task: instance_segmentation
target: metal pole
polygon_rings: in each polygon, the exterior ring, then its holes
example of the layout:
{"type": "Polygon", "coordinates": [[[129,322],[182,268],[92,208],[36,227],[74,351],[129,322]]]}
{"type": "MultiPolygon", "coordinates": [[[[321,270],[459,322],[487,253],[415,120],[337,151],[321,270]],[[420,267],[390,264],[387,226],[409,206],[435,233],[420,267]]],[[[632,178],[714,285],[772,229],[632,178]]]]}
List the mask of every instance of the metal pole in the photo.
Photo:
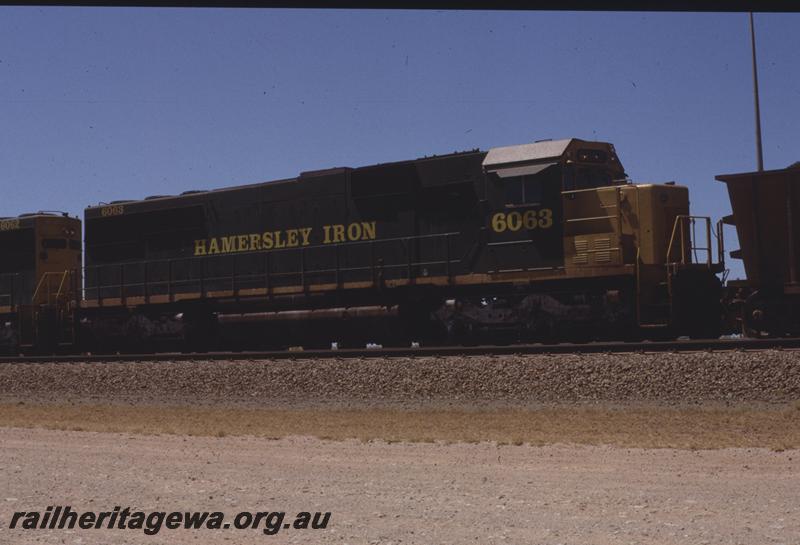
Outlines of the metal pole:
{"type": "Polygon", "coordinates": [[[797,284],[797,271],[796,267],[797,263],[795,255],[795,247],[794,220],[792,210],[794,203],[794,184],[788,179],[786,180],[787,194],[786,211],[787,223],[788,241],[789,281],[792,285],[797,284]]]}
{"type": "Polygon", "coordinates": [[[763,171],[763,158],[761,132],[759,97],[757,69],[756,58],[756,49],[754,33],[754,28],[753,13],[750,11],[749,16],[752,56],[753,81],[754,87],[755,116],[756,136],[757,166],[759,172],[763,171]]]}

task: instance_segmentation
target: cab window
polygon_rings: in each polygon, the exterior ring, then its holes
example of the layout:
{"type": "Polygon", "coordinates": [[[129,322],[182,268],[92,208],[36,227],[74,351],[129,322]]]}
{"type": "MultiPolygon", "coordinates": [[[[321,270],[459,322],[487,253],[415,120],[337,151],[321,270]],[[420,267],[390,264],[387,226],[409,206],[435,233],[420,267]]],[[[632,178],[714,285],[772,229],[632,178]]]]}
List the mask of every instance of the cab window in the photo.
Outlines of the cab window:
{"type": "Polygon", "coordinates": [[[510,206],[540,204],[542,200],[542,180],[533,175],[528,175],[509,178],[505,178],[503,181],[505,189],[505,205],[510,206]]]}
{"type": "Polygon", "coordinates": [[[612,177],[607,171],[595,168],[579,168],[573,167],[565,169],[564,174],[564,189],[568,191],[574,190],[589,189],[600,187],[604,187],[612,185],[612,177]]]}

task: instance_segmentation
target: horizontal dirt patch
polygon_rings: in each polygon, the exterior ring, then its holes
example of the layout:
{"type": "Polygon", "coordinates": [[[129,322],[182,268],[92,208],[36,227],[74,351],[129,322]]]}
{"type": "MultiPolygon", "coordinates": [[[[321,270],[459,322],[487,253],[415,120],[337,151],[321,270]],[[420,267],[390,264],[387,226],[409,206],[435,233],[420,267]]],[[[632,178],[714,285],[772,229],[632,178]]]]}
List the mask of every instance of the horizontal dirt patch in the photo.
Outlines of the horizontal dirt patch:
{"type": "Polygon", "coordinates": [[[554,407],[535,410],[396,410],[382,409],[360,410],[295,410],[193,407],[180,406],[56,405],[1,404],[0,409],[0,426],[60,430],[213,436],[249,435],[274,438],[305,436],[339,440],[348,439],[424,442],[474,442],[491,441],[503,444],[524,444],[541,445],[563,443],[653,448],[709,449],[733,447],[764,447],[781,450],[800,447],[800,405],[795,404],[779,408],[642,408],[554,407]]]}

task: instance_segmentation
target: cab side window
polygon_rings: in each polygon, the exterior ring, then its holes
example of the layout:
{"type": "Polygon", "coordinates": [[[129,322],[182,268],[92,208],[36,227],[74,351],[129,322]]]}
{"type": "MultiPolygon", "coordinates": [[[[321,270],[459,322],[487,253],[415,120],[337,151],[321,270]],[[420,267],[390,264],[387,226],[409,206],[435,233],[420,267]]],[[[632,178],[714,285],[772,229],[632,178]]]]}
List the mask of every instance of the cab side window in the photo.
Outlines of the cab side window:
{"type": "Polygon", "coordinates": [[[612,185],[613,181],[609,173],[604,170],[593,168],[581,168],[571,167],[564,170],[564,189],[568,191],[573,190],[590,189],[612,185]]]}
{"type": "Polygon", "coordinates": [[[536,176],[529,175],[503,179],[505,190],[505,202],[506,206],[515,206],[540,204],[542,200],[542,180],[536,176]]]}

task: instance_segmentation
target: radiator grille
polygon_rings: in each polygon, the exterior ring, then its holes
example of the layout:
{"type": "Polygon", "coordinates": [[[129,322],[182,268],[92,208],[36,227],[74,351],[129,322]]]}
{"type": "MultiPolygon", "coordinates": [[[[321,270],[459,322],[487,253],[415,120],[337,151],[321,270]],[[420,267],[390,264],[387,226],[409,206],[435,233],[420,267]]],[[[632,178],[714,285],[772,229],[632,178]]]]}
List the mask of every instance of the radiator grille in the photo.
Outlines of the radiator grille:
{"type": "Polygon", "coordinates": [[[589,261],[588,255],[589,245],[589,241],[586,239],[577,239],[577,237],[574,241],[575,251],[575,255],[573,258],[573,263],[577,265],[587,265],[589,261]]]}

